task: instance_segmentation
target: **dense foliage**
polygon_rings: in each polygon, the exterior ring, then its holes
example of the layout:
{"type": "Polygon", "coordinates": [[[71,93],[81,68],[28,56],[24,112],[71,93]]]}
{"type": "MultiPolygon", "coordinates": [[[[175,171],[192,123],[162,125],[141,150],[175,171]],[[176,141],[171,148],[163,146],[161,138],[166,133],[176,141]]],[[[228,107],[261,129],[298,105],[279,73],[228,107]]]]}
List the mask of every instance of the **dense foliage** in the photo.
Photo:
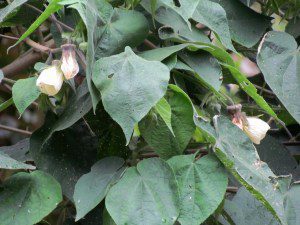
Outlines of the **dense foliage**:
{"type": "Polygon", "coordinates": [[[299,126],[300,122],[300,55],[299,51],[300,31],[300,0],[59,0],[10,0],[0,2],[0,66],[1,98],[0,110],[1,116],[18,112],[19,121],[25,121],[30,110],[40,117],[33,132],[26,130],[0,125],[1,129],[30,136],[25,139],[16,138],[9,142],[13,145],[0,147],[0,225],[68,224],[95,225],[148,225],[169,224],[196,225],[203,224],[242,225],[246,224],[293,225],[300,224],[299,126]]]}

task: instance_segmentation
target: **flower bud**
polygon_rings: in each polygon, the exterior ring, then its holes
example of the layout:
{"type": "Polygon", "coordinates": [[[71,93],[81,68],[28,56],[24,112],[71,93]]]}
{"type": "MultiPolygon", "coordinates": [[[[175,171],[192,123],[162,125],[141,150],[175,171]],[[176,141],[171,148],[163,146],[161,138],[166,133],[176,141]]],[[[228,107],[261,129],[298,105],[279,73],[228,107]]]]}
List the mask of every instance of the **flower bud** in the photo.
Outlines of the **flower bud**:
{"type": "Polygon", "coordinates": [[[60,68],[60,61],[56,60],[52,61],[52,65],[44,69],[40,74],[36,82],[36,86],[40,89],[41,92],[50,96],[53,96],[57,94],[60,90],[62,86],[63,82],[63,74],[60,68]]]}
{"type": "Polygon", "coordinates": [[[66,79],[68,80],[76,76],[79,71],[79,67],[76,59],[75,46],[76,45],[70,44],[66,44],[61,46],[62,50],[62,55],[61,62],[62,60],[61,69],[66,79]]]}
{"type": "Polygon", "coordinates": [[[247,125],[243,127],[244,132],[246,133],[253,143],[258,144],[260,144],[261,140],[265,137],[267,132],[270,128],[270,127],[267,123],[262,120],[258,118],[252,117],[247,117],[247,125]]]}

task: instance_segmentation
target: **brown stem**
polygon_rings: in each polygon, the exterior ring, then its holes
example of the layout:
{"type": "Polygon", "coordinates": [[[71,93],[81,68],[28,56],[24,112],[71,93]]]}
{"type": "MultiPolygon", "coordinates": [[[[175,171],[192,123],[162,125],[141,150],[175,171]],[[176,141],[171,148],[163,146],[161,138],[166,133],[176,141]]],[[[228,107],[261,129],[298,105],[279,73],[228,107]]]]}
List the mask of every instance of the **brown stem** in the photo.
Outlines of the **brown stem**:
{"type": "MultiPolygon", "coordinates": [[[[2,68],[1,69],[5,77],[11,77],[19,73],[33,65],[37,62],[42,59],[43,55],[41,52],[38,52],[32,51],[30,52],[24,56],[17,59],[8,65],[2,68]]],[[[47,42],[46,41],[46,46],[50,48],[55,46],[54,42],[55,41],[51,40],[47,42]]]]}
{"type": "Polygon", "coordinates": [[[25,135],[29,135],[29,137],[32,133],[32,132],[16,128],[3,125],[0,124],[0,129],[1,129],[13,132],[19,133],[25,135]]]}
{"type": "Polygon", "coordinates": [[[156,45],[151,42],[147,39],[145,39],[144,42],[145,45],[152,49],[156,49],[158,47],[156,45]]]}
{"type": "Polygon", "coordinates": [[[6,35],[2,34],[0,34],[0,37],[13,40],[18,40],[18,38],[16,37],[6,35]]]}

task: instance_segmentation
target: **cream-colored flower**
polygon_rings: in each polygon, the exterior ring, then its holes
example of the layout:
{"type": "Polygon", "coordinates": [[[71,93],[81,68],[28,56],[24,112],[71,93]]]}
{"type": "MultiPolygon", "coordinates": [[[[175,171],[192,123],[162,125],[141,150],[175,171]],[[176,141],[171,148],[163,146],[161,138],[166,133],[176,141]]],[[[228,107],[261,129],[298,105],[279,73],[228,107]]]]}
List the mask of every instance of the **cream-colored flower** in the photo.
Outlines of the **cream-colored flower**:
{"type": "Polygon", "coordinates": [[[37,87],[39,88],[41,92],[50,96],[53,96],[57,94],[60,90],[62,86],[63,82],[63,74],[59,66],[60,64],[61,63],[57,60],[52,61],[52,65],[43,70],[39,76],[36,82],[37,87]]]}
{"type": "Polygon", "coordinates": [[[260,144],[261,140],[265,137],[267,132],[270,128],[270,126],[264,121],[258,118],[254,117],[247,117],[247,124],[243,126],[243,129],[244,131],[251,140],[252,142],[256,144],[260,144]]]}
{"type": "Polygon", "coordinates": [[[71,44],[66,44],[61,46],[62,50],[62,55],[61,62],[62,60],[61,69],[66,79],[68,80],[72,78],[78,74],[79,70],[79,66],[76,59],[75,45],[71,44]]]}

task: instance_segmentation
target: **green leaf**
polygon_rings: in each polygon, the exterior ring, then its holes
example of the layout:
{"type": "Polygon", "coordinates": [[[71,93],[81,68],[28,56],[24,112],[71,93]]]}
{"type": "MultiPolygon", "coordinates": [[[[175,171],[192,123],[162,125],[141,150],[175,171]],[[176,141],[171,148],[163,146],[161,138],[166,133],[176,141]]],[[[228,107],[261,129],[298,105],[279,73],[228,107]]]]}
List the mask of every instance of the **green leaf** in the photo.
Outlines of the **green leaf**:
{"type": "Polygon", "coordinates": [[[285,212],[287,219],[288,225],[292,225],[299,224],[300,222],[300,208],[299,204],[300,198],[300,184],[295,184],[291,186],[291,187],[288,191],[285,196],[285,212]]]}
{"type": "Polygon", "coordinates": [[[62,196],[61,189],[58,182],[51,176],[40,171],[36,171],[29,174],[29,173],[20,172],[12,176],[6,180],[3,186],[0,190],[0,219],[2,225],[31,225],[39,222],[53,210],[54,210],[62,200],[62,196]]]}
{"type": "Polygon", "coordinates": [[[108,212],[106,208],[105,208],[103,212],[103,224],[101,225],[116,225],[116,224],[111,217],[108,212]]]}
{"type": "Polygon", "coordinates": [[[165,224],[170,225],[174,224],[179,214],[179,210],[180,206],[178,189],[176,180],[171,168],[166,162],[158,158],[153,158],[144,160],[138,163],[137,167],[132,167],[128,169],[118,183],[111,188],[105,200],[106,208],[116,224],[125,224],[138,225],[147,223],[149,225],[165,224]]]}
{"type": "Polygon", "coordinates": [[[163,25],[163,26],[158,29],[159,35],[160,36],[162,36],[169,33],[170,31],[174,33],[175,37],[187,41],[198,41],[203,42],[210,43],[209,39],[201,30],[194,27],[190,27],[185,19],[173,9],[164,5],[163,6],[160,2],[155,8],[151,6],[152,1],[148,2],[150,1],[142,1],[141,4],[150,14],[150,11],[156,21],[163,25]]]}
{"type": "Polygon", "coordinates": [[[271,116],[278,120],[279,120],[276,114],[266,101],[265,101],[263,97],[257,93],[257,89],[255,87],[246,77],[240,70],[233,66],[226,64],[222,64],[223,66],[229,70],[234,78],[238,83],[242,90],[248,94],[257,104],[271,116]]]}
{"type": "Polygon", "coordinates": [[[58,10],[62,8],[62,6],[58,4],[61,0],[52,0],[44,11],[36,20],[25,32],[14,45],[9,48],[8,50],[17,45],[26,38],[32,33],[49,17],[54,13],[58,11],[58,10]]]}
{"type": "Polygon", "coordinates": [[[226,12],[229,27],[232,39],[238,43],[249,48],[255,45],[261,38],[267,29],[271,27],[271,18],[265,16],[256,12],[250,8],[245,6],[243,3],[238,0],[212,0],[218,3],[223,7],[226,12]]]}
{"type": "Polygon", "coordinates": [[[98,92],[92,83],[93,69],[95,60],[99,59],[99,58],[112,55],[123,51],[126,46],[136,47],[138,45],[145,39],[148,34],[148,23],[145,17],[140,13],[134,10],[114,9],[110,4],[103,0],[98,1],[92,0],[86,2],[86,24],[88,35],[87,65],[87,78],[89,87],[92,97],[94,111],[100,98],[98,92]]]}
{"type": "Polygon", "coordinates": [[[183,156],[175,156],[168,160],[169,165],[171,166],[177,179],[181,198],[181,203],[180,214],[178,220],[182,225],[198,225],[203,223],[218,207],[222,201],[226,192],[227,184],[227,176],[223,167],[219,160],[215,157],[211,155],[208,155],[196,160],[194,155],[185,155],[183,156]]]}
{"type": "Polygon", "coordinates": [[[268,210],[285,225],[287,224],[284,212],[284,205],[283,196],[288,186],[290,185],[291,177],[277,177],[270,169],[267,164],[261,161],[253,144],[246,134],[228,119],[222,116],[214,116],[214,126],[216,130],[217,137],[216,138],[215,153],[229,171],[234,175],[236,179],[248,189],[257,199],[261,201],[268,210]]]}
{"type": "Polygon", "coordinates": [[[163,64],[159,62],[148,61],[141,58],[134,54],[130,47],[126,47],[125,52],[109,57],[102,58],[96,62],[93,72],[94,76],[93,81],[97,88],[101,93],[102,100],[104,108],[110,115],[122,128],[128,144],[130,140],[133,131],[134,125],[140,121],[149,111],[164,95],[167,89],[169,77],[169,69],[163,64]]]}
{"type": "Polygon", "coordinates": [[[102,159],[92,166],[91,171],[87,174],[83,175],[76,184],[74,192],[74,200],[77,212],[76,217],[76,221],[82,218],[90,211],[94,208],[103,200],[109,189],[111,185],[119,179],[125,168],[123,166],[125,161],[121,158],[113,157],[110,157],[102,159]]]}
{"type": "Polygon", "coordinates": [[[300,84],[299,61],[300,57],[299,50],[297,43],[293,37],[286,33],[273,31],[266,34],[263,40],[260,45],[259,52],[257,58],[258,65],[262,72],[265,80],[272,90],[276,95],[291,115],[295,118],[298,123],[300,123],[300,103],[299,99],[300,93],[300,84]]]}
{"type": "Polygon", "coordinates": [[[29,165],[18,161],[12,158],[6,154],[1,151],[0,152],[0,168],[3,169],[12,169],[10,170],[25,169],[34,170],[35,168],[35,166],[29,165]]]}
{"type": "Polygon", "coordinates": [[[210,88],[216,90],[214,91],[219,91],[220,87],[221,87],[222,81],[220,78],[222,76],[222,72],[221,67],[218,62],[212,55],[208,53],[203,51],[197,52],[190,52],[184,51],[180,56],[186,64],[196,72],[196,77],[198,78],[210,87],[210,88]]]}
{"type": "Polygon", "coordinates": [[[37,99],[41,93],[37,87],[36,84],[37,77],[33,77],[25,79],[20,79],[13,85],[12,90],[12,94],[15,105],[21,115],[29,105],[37,99]]]}
{"type": "Polygon", "coordinates": [[[163,119],[160,115],[155,116],[155,115],[150,114],[143,119],[139,124],[139,127],[141,134],[146,141],[154,150],[161,158],[167,159],[173,156],[182,154],[189,142],[195,130],[195,126],[193,120],[193,106],[190,99],[187,94],[183,92],[180,88],[174,85],[170,85],[170,96],[168,100],[171,108],[171,122],[173,133],[172,133],[163,119]]]}
{"type": "Polygon", "coordinates": [[[252,196],[246,189],[242,186],[232,200],[225,200],[224,210],[228,216],[235,224],[242,225],[249,225],[247,224],[256,225],[266,225],[264,224],[273,225],[280,225],[280,222],[267,210],[263,204],[252,196]]]}
{"type": "Polygon", "coordinates": [[[2,152],[6,154],[12,158],[18,161],[24,162],[29,161],[33,161],[29,154],[29,138],[26,138],[13,145],[9,146],[4,146],[0,147],[0,152],[2,152]]]}
{"type": "Polygon", "coordinates": [[[155,105],[155,109],[157,113],[158,113],[165,123],[169,129],[174,135],[171,123],[171,107],[167,100],[164,98],[163,98],[155,105]]]}
{"type": "Polygon", "coordinates": [[[15,1],[11,1],[13,2],[9,4],[5,7],[1,9],[0,10],[0,22],[1,24],[10,13],[11,13],[20,6],[27,2],[29,0],[13,0],[15,1]]]}

